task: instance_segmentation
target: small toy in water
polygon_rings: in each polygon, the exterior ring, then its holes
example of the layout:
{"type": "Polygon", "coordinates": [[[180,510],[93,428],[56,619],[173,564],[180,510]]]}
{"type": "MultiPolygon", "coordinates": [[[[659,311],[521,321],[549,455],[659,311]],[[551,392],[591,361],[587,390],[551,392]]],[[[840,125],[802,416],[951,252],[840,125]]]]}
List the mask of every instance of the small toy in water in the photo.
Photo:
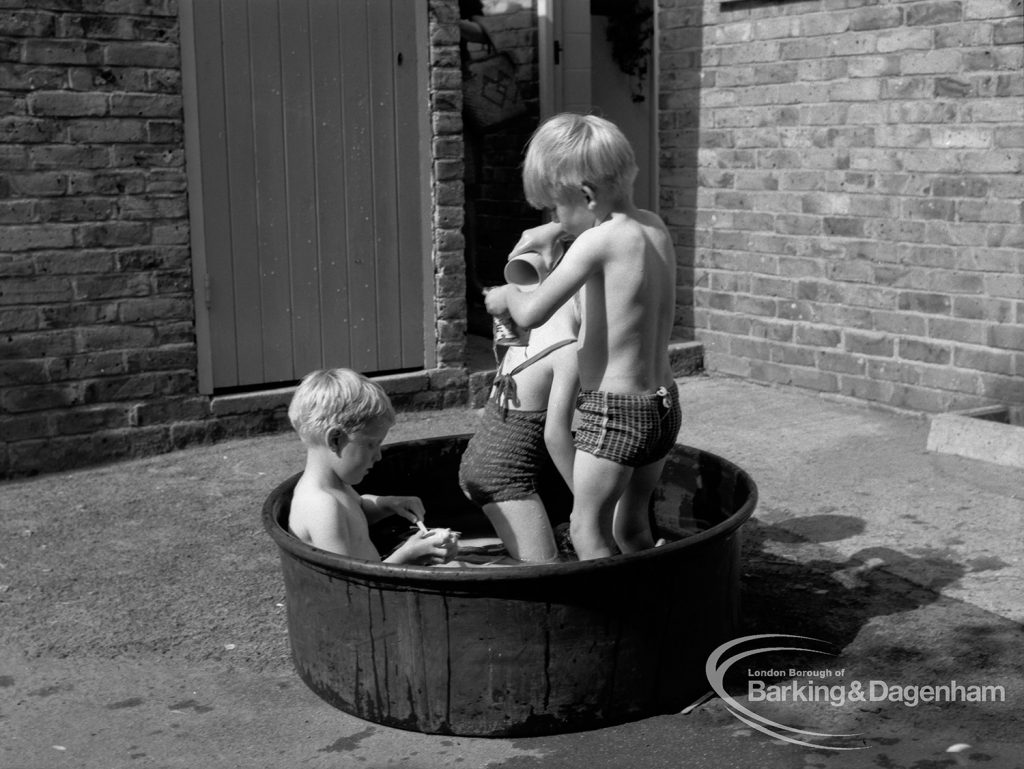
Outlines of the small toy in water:
{"type": "Polygon", "coordinates": [[[445,550],[445,554],[441,560],[437,561],[431,556],[431,561],[435,563],[446,563],[452,560],[458,554],[459,544],[460,532],[444,528],[438,528],[428,529],[422,521],[417,521],[416,525],[420,529],[419,538],[425,538],[438,533],[443,533],[443,539],[441,544],[445,550]]]}
{"type": "Polygon", "coordinates": [[[451,561],[458,554],[459,540],[461,532],[455,531],[448,529],[444,541],[444,545],[446,553],[444,559],[445,562],[451,561]]]}

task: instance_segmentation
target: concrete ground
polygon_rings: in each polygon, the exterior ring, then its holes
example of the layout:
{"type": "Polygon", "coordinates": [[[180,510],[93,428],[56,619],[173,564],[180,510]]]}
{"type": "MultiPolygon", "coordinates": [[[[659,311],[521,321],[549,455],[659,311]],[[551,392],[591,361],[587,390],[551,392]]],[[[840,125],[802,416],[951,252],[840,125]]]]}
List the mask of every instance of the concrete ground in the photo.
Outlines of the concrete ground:
{"type": "MultiPolygon", "coordinates": [[[[671,767],[675,769],[886,767],[890,769],[973,766],[1001,769],[1024,766],[1024,656],[1024,470],[925,451],[928,420],[719,377],[679,379],[685,416],[680,441],[718,454],[744,467],[759,485],[760,506],[744,528],[743,634],[800,634],[829,642],[838,656],[815,659],[848,685],[876,681],[905,688],[949,684],[1002,687],[1004,701],[921,703],[891,701],[749,704],[779,724],[832,733],[859,733],[843,742],[848,751],[802,747],[755,730],[734,716],[717,696],[691,710],[588,732],[526,739],[487,739],[422,735],[364,722],[324,704],[296,677],[289,661],[278,553],[260,525],[259,508],[272,486],[301,468],[301,448],[291,434],[241,440],[151,458],[0,484],[0,768],[19,769],[154,767],[410,767],[671,767]]],[[[474,411],[403,414],[390,440],[472,431],[474,411]]]]}

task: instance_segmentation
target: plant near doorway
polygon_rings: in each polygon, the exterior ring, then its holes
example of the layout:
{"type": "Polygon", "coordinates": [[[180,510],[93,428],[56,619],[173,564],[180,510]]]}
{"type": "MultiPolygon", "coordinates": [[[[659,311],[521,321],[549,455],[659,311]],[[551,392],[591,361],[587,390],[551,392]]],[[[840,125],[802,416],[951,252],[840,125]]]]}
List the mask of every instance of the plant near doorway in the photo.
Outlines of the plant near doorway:
{"type": "Polygon", "coordinates": [[[606,0],[602,2],[594,2],[592,13],[608,17],[607,38],[611,45],[611,51],[613,59],[622,71],[632,79],[631,96],[633,102],[642,102],[646,99],[645,88],[653,47],[653,11],[649,4],[642,2],[637,3],[606,0]]]}

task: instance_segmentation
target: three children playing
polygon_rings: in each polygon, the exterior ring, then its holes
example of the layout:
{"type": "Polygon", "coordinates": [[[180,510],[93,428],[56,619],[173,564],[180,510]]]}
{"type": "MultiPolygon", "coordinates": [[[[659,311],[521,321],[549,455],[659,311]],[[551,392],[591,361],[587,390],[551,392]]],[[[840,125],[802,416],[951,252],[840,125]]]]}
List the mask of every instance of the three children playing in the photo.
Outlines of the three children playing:
{"type": "MultiPolygon", "coordinates": [[[[483,509],[513,558],[531,562],[554,561],[557,551],[548,518],[536,489],[539,471],[548,454],[574,495],[569,531],[577,557],[582,560],[638,551],[655,546],[648,518],[649,501],[682,422],[678,394],[667,355],[674,310],[675,258],[669,233],[658,215],[636,208],[631,195],[637,168],[629,142],[615,125],[597,116],[565,113],[549,119],[536,130],[528,145],[523,171],[524,191],[532,206],[553,211],[553,222],[526,231],[510,255],[541,252],[551,273],[529,293],[508,284],[488,291],[485,301],[491,315],[510,314],[520,328],[531,330],[528,346],[510,349],[500,366],[478,430],[467,446],[459,476],[464,492],[483,509]],[[576,239],[554,266],[563,237],[576,239]],[[579,415],[574,438],[571,431],[574,406],[579,415]]],[[[308,447],[307,467],[293,497],[291,527],[294,534],[317,546],[368,559],[379,558],[367,535],[366,519],[393,512],[415,521],[423,518],[422,504],[416,498],[360,497],[352,489],[379,454],[379,445],[395,417],[376,397],[374,406],[357,409],[365,416],[303,429],[291,412],[302,412],[293,401],[290,417],[308,447]],[[342,523],[315,523],[331,516],[342,523]]],[[[450,557],[443,544],[450,535],[442,531],[412,537],[387,559],[394,563],[450,557]]]]}

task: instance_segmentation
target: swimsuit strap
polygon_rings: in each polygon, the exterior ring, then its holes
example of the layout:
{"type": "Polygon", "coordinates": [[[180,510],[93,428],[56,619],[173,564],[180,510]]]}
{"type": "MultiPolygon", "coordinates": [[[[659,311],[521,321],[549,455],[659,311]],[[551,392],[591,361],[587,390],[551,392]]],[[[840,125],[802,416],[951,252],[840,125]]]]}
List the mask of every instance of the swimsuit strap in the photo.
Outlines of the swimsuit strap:
{"type": "Polygon", "coordinates": [[[556,350],[578,341],[574,338],[570,338],[559,341],[545,348],[534,356],[526,359],[514,368],[507,376],[514,376],[523,370],[556,350]]]}
{"type": "Polygon", "coordinates": [[[508,404],[517,400],[517,388],[514,377],[528,367],[556,350],[576,342],[575,338],[570,338],[554,343],[533,356],[526,359],[506,374],[497,373],[492,385],[495,390],[494,397],[499,405],[501,411],[502,419],[506,417],[509,409],[508,404]]]}

